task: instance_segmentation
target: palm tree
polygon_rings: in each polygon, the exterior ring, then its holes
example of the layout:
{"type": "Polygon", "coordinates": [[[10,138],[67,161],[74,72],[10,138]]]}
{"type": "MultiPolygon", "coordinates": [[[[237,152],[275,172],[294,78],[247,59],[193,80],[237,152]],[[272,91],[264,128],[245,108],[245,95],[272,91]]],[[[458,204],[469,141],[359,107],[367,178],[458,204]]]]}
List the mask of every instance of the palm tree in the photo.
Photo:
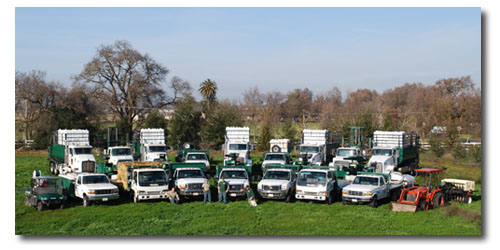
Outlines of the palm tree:
{"type": "Polygon", "coordinates": [[[200,85],[199,91],[202,96],[207,100],[208,103],[208,107],[216,98],[217,86],[216,82],[209,79],[208,79],[203,82],[200,85]]]}

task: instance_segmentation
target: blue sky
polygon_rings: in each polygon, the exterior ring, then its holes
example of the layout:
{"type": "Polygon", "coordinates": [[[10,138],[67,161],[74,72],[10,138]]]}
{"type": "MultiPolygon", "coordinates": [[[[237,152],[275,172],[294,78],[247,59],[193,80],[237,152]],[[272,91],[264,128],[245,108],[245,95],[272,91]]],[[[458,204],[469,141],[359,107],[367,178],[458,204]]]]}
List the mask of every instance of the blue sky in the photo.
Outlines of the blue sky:
{"type": "Polygon", "coordinates": [[[347,91],[362,88],[374,89],[380,92],[410,82],[420,82],[431,84],[442,78],[470,75],[479,88],[481,81],[481,8],[21,8],[16,9],[16,70],[27,71],[35,69],[47,71],[47,78],[70,86],[70,77],[82,71],[84,64],[90,61],[100,44],[110,44],[117,40],[128,40],[140,53],[147,53],[170,70],[168,77],[178,76],[190,82],[195,90],[206,77],[215,80],[219,87],[218,98],[239,99],[246,89],[257,85],[261,91],[279,90],[285,92],[293,89],[307,87],[318,95],[336,85],[345,95],[347,91]]]}

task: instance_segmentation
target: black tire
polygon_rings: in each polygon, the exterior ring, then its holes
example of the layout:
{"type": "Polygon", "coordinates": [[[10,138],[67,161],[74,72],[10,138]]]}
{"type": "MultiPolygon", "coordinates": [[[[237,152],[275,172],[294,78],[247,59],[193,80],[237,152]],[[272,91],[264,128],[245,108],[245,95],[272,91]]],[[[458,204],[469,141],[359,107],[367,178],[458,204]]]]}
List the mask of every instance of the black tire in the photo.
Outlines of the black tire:
{"type": "Polygon", "coordinates": [[[426,211],[427,206],[427,202],[423,199],[421,199],[418,205],[417,210],[420,211],[426,211]]]}
{"type": "Polygon", "coordinates": [[[399,200],[401,193],[401,189],[399,188],[397,189],[392,192],[391,193],[390,199],[391,201],[395,201],[399,200]]]}
{"type": "Polygon", "coordinates": [[[370,206],[374,208],[377,208],[378,206],[378,197],[375,195],[370,203],[370,206]]]}
{"type": "Polygon", "coordinates": [[[349,203],[345,200],[343,200],[342,203],[343,205],[347,205],[349,203]]]}
{"type": "Polygon", "coordinates": [[[290,203],[291,202],[293,197],[292,196],[294,195],[290,194],[288,195],[287,196],[285,200],[286,203],[290,203]]]}
{"type": "Polygon", "coordinates": [[[464,203],[469,204],[473,203],[472,202],[472,197],[468,194],[466,194],[464,199],[464,203]]]}
{"type": "Polygon", "coordinates": [[[278,145],[274,145],[271,149],[272,152],[277,153],[281,151],[281,149],[278,145]]]}
{"type": "Polygon", "coordinates": [[[134,203],[138,203],[139,201],[138,197],[136,197],[138,196],[134,194],[133,197],[133,201],[134,203]]]}
{"type": "Polygon", "coordinates": [[[52,160],[49,165],[50,165],[50,173],[55,175],[55,164],[52,160]]]}
{"type": "Polygon", "coordinates": [[[85,207],[91,206],[90,205],[90,201],[88,197],[86,197],[88,196],[84,194],[83,197],[83,204],[81,204],[85,207]]]}
{"type": "Polygon", "coordinates": [[[441,192],[439,192],[435,194],[433,198],[433,209],[439,208],[440,207],[444,205],[444,198],[441,192]]]}
{"type": "Polygon", "coordinates": [[[334,200],[333,192],[330,192],[329,197],[327,199],[327,204],[329,205],[333,204],[334,200]]]}
{"type": "Polygon", "coordinates": [[[60,206],[59,204],[59,209],[64,209],[65,205],[64,207],[64,202],[61,202],[60,206]]]}
{"type": "Polygon", "coordinates": [[[42,202],[40,201],[38,201],[37,206],[37,210],[40,211],[44,210],[44,206],[42,202]]]}

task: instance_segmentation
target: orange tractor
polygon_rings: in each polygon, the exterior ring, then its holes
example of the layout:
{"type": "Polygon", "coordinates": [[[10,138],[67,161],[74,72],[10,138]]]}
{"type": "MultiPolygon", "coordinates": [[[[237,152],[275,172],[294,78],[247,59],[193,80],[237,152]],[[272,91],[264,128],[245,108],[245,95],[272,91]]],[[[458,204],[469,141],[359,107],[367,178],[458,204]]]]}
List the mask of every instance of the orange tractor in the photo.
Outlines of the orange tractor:
{"type": "Polygon", "coordinates": [[[393,211],[415,212],[420,210],[424,211],[430,208],[437,208],[444,205],[445,201],[444,193],[440,186],[440,174],[443,169],[424,168],[420,169],[416,169],[417,176],[422,176],[422,186],[415,186],[408,188],[402,190],[399,200],[396,202],[392,202],[390,208],[393,211]],[[437,174],[437,179],[432,177],[437,174]]]}

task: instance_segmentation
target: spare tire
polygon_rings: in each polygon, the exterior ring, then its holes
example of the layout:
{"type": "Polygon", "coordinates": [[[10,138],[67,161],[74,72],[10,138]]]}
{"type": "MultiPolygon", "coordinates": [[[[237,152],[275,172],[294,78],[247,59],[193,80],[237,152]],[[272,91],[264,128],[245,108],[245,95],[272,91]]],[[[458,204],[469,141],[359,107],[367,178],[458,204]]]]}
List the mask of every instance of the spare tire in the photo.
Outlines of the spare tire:
{"type": "Polygon", "coordinates": [[[272,146],[271,151],[275,153],[281,152],[281,148],[277,145],[273,145],[275,146],[272,146]]]}
{"type": "Polygon", "coordinates": [[[187,143],[184,143],[183,146],[185,149],[190,149],[191,148],[191,144],[187,143]]]}

